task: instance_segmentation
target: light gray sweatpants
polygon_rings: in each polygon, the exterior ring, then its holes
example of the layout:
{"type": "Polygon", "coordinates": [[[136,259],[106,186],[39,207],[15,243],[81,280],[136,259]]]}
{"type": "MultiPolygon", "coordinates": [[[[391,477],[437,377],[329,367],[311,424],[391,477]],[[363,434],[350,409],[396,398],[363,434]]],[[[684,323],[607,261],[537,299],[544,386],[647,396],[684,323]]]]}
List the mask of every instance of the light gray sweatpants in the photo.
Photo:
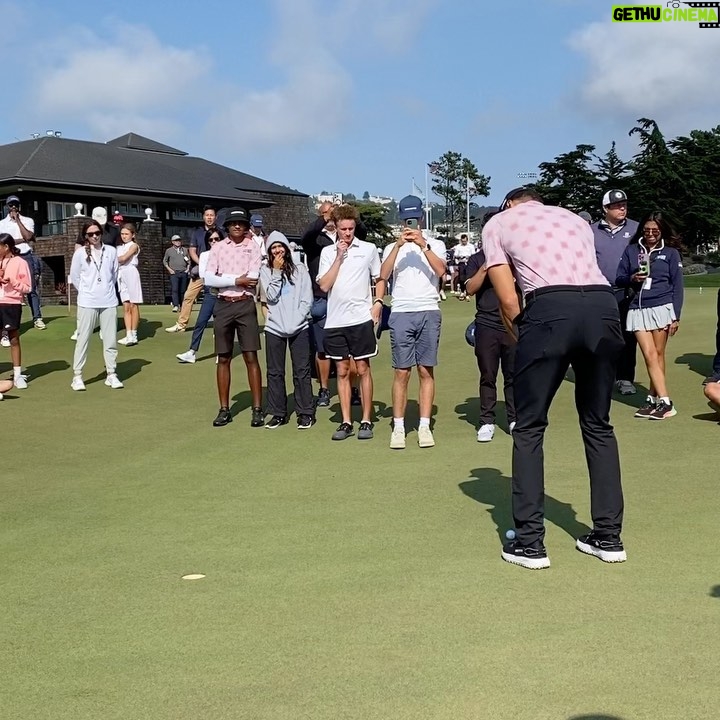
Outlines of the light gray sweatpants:
{"type": "Polygon", "coordinates": [[[102,339],[105,364],[107,373],[112,374],[116,373],[117,357],[117,311],[116,307],[102,308],[89,308],[77,306],[77,339],[74,352],[73,369],[75,375],[81,375],[87,358],[89,342],[95,328],[99,322],[102,339]]]}

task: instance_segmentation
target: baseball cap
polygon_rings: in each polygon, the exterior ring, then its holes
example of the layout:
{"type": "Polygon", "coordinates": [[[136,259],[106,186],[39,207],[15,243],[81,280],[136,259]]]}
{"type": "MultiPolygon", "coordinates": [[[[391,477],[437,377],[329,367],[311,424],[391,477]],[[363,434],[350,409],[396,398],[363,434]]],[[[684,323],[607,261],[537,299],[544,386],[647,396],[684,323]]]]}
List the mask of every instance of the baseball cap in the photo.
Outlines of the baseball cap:
{"type": "Polygon", "coordinates": [[[527,188],[527,186],[521,186],[511,190],[507,193],[500,206],[498,212],[502,212],[508,209],[508,202],[514,199],[522,194],[527,188]]]}
{"type": "Polygon", "coordinates": [[[8,205],[12,204],[10,203],[15,203],[19,205],[21,204],[19,197],[15,195],[12,195],[7,198],[6,203],[8,205]]]}
{"type": "Polygon", "coordinates": [[[171,242],[178,241],[178,240],[181,241],[182,239],[183,238],[179,235],[176,234],[171,237],[171,242]]]}
{"type": "Polygon", "coordinates": [[[615,189],[607,192],[603,195],[602,202],[602,206],[607,206],[613,203],[626,202],[628,199],[626,194],[624,191],[615,189]]]}
{"type": "Polygon", "coordinates": [[[586,211],[582,211],[578,213],[578,214],[582,219],[589,223],[592,223],[592,219],[591,215],[587,212],[586,211]]]}
{"type": "Polygon", "coordinates": [[[418,196],[408,195],[400,200],[398,206],[398,215],[400,220],[417,219],[422,218],[424,213],[422,200],[418,196]]]}
{"type": "Polygon", "coordinates": [[[250,218],[250,224],[255,227],[262,227],[263,225],[263,219],[262,215],[257,214],[253,214],[250,218]]]}
{"type": "Polygon", "coordinates": [[[241,222],[245,224],[249,227],[250,223],[247,212],[244,208],[238,207],[233,207],[228,210],[223,224],[224,226],[228,226],[232,222],[241,222]]]}

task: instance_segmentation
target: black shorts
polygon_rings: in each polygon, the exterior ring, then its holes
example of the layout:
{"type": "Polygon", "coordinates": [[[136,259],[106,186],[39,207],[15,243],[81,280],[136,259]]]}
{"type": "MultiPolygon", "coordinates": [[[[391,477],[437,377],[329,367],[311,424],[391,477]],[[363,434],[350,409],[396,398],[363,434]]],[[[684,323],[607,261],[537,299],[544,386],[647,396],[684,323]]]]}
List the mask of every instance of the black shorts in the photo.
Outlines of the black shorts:
{"type": "Polygon", "coordinates": [[[224,300],[220,295],[215,305],[214,314],[215,354],[220,355],[232,355],[236,334],[240,352],[256,352],[260,350],[260,336],[256,305],[254,298],[249,296],[245,299],[232,302],[224,300]]]}
{"type": "Polygon", "coordinates": [[[0,304],[0,328],[4,331],[15,331],[19,330],[21,322],[22,305],[18,304],[0,304]]]}
{"type": "Polygon", "coordinates": [[[371,358],[377,354],[378,349],[373,320],[357,325],[339,328],[325,328],[325,353],[328,358],[335,360],[344,360],[352,358],[358,360],[371,358]]]}

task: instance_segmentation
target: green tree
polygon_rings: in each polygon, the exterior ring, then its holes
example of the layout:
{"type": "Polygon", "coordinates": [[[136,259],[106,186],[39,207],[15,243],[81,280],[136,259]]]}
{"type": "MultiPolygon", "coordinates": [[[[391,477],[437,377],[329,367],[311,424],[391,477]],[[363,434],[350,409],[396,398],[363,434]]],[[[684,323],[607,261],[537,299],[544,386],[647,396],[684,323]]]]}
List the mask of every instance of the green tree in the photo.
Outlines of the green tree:
{"type": "Polygon", "coordinates": [[[490,178],[480,173],[474,163],[459,153],[452,151],[448,151],[437,160],[428,165],[433,182],[431,190],[445,201],[445,215],[444,222],[449,223],[452,234],[456,222],[463,222],[466,215],[466,205],[468,193],[470,200],[479,196],[486,197],[490,192],[490,178]]]}
{"type": "Polygon", "coordinates": [[[368,201],[369,201],[370,197],[370,195],[369,191],[365,190],[362,196],[363,200],[368,201]]]}
{"type": "Polygon", "coordinates": [[[598,206],[601,195],[597,172],[592,165],[594,145],[580,144],[572,151],[557,156],[553,161],[540,163],[539,168],[541,172],[535,187],[547,204],[561,206],[576,212],[587,211],[598,206]]]}
{"type": "MultiPolygon", "coordinates": [[[[628,182],[629,169],[628,163],[621,160],[616,150],[616,142],[613,141],[609,150],[604,156],[595,156],[596,160],[596,175],[600,186],[601,194],[612,189],[619,189],[626,190],[628,182]]],[[[597,203],[601,203],[601,198],[598,196],[597,203]]]]}
{"type": "Polygon", "coordinates": [[[343,202],[353,204],[357,199],[355,195],[351,193],[347,193],[346,195],[344,192],[343,197],[343,202]]]}
{"type": "Polygon", "coordinates": [[[392,229],[387,222],[387,208],[379,204],[354,200],[348,203],[357,208],[363,223],[366,227],[368,232],[367,240],[381,248],[394,241],[392,229]]]}

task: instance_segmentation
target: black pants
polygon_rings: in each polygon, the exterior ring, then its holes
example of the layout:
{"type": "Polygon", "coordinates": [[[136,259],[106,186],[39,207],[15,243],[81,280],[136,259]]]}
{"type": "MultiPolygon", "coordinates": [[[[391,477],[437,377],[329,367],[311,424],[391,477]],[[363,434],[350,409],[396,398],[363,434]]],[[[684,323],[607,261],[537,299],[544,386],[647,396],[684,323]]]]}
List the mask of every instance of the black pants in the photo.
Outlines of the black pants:
{"type": "Polygon", "coordinates": [[[621,327],[624,341],[624,346],[618,359],[616,375],[616,380],[621,381],[628,381],[634,384],[636,366],[637,348],[637,340],[634,332],[629,332],[625,330],[630,301],[624,297],[624,292],[619,290],[616,294],[620,316],[621,327]]]}
{"type": "Polygon", "coordinates": [[[718,292],[717,307],[717,311],[718,321],[716,333],[716,354],[713,361],[713,376],[720,378],[720,291],[718,292]]]}
{"type": "Polygon", "coordinates": [[[175,274],[170,275],[171,289],[171,295],[172,305],[178,307],[182,305],[184,295],[187,289],[189,281],[189,277],[187,273],[176,272],[175,274]]]}
{"type": "Polygon", "coordinates": [[[314,415],[313,398],[311,378],[311,355],[309,330],[305,329],[293,337],[285,338],[266,332],[267,397],[267,413],[273,416],[287,416],[287,399],[285,379],[286,351],[289,345],[290,351],[294,390],[295,410],[297,415],[314,415]]]}
{"type": "Polygon", "coordinates": [[[516,344],[508,332],[503,329],[491,328],[476,322],[475,327],[475,351],[480,377],[479,389],[480,405],[480,425],[495,423],[495,410],[497,399],[497,376],[500,366],[503,374],[507,421],[512,424],[516,419],[513,382],[516,344]]]}
{"type": "Polygon", "coordinates": [[[576,287],[556,286],[531,293],[519,323],[519,340],[516,351],[514,384],[517,418],[514,434],[512,500],[514,520],[519,543],[527,545],[544,540],[544,465],[543,442],[550,406],[570,364],[575,373],[575,399],[590,478],[592,527],[601,535],[619,534],[622,525],[623,501],[617,441],[609,421],[609,413],[617,360],[623,344],[617,303],[611,292],[601,286],[576,287]]]}
{"type": "Polygon", "coordinates": [[[465,288],[465,284],[468,278],[467,273],[467,263],[459,262],[457,268],[458,275],[457,278],[457,284],[458,290],[462,293],[466,292],[465,288]]]}

